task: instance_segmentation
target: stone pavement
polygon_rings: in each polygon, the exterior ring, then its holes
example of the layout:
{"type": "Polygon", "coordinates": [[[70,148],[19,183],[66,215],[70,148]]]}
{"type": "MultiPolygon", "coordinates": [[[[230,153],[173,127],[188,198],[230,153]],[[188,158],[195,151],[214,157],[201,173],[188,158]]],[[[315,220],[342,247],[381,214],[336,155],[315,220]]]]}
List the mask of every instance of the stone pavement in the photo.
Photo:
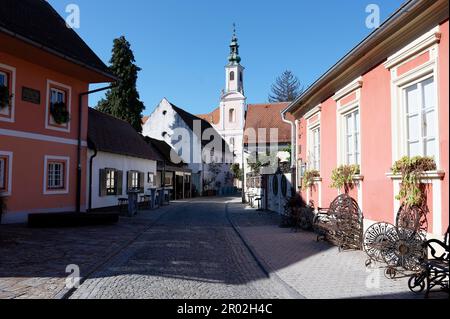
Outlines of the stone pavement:
{"type": "Polygon", "coordinates": [[[119,225],[73,228],[51,229],[35,229],[29,228],[25,225],[0,225],[0,299],[25,298],[61,298],[68,290],[65,285],[67,275],[66,270],[67,265],[75,264],[80,267],[81,277],[85,276],[123,248],[154,223],[164,213],[176,207],[168,206],[152,211],[141,211],[136,218],[121,218],[119,225]]]}
{"type": "Polygon", "coordinates": [[[178,209],[173,210],[166,214],[151,228],[146,231],[125,250],[96,272],[70,297],[74,299],[108,299],[112,298],[126,299],[130,298],[147,299],[195,299],[296,298],[300,297],[297,293],[288,289],[281,283],[268,278],[251,255],[226,218],[225,199],[198,199],[186,203],[178,209]]]}
{"type": "MultiPolygon", "coordinates": [[[[365,298],[414,299],[423,299],[423,294],[416,295],[410,292],[407,284],[408,278],[388,279],[384,276],[384,269],[377,267],[368,271],[365,266],[366,254],[360,251],[349,251],[339,252],[338,248],[324,242],[317,242],[314,233],[305,231],[295,232],[288,228],[280,228],[280,219],[277,214],[265,212],[259,213],[252,209],[248,209],[236,201],[235,201],[228,206],[229,216],[248,244],[270,273],[278,277],[302,295],[309,299],[365,298]]],[[[440,292],[433,296],[445,297],[440,292]]]]}

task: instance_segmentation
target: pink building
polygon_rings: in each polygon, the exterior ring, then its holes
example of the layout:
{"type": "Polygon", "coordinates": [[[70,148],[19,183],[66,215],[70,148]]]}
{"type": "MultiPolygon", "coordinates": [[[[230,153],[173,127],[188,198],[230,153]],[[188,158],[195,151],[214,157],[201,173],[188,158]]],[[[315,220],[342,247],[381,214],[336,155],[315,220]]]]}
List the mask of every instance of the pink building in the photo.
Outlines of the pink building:
{"type": "Polygon", "coordinates": [[[2,0],[0,12],[0,89],[7,98],[7,102],[0,103],[0,196],[6,203],[6,209],[3,209],[2,223],[16,223],[25,222],[29,214],[38,213],[54,213],[86,210],[86,200],[88,105],[88,92],[90,83],[113,82],[115,78],[106,66],[79,36],[71,29],[67,28],[65,21],[46,1],[20,0],[2,0]]]}
{"type": "Polygon", "coordinates": [[[304,169],[317,169],[321,175],[315,179],[315,186],[301,193],[307,201],[313,201],[316,207],[327,207],[340,192],[330,187],[332,170],[341,165],[358,164],[362,173],[355,178],[356,186],[350,194],[357,199],[365,217],[366,227],[374,222],[383,221],[394,223],[400,204],[395,198],[400,188],[400,177],[390,173],[393,163],[405,156],[433,156],[437,165],[437,170],[427,172],[423,177],[422,183],[427,184],[428,228],[430,236],[439,237],[446,232],[449,222],[449,13],[448,0],[425,1],[421,0],[411,0],[404,3],[401,8],[376,30],[339,61],[284,111],[294,114],[297,133],[295,137],[296,153],[297,180],[300,185],[304,169]]]}

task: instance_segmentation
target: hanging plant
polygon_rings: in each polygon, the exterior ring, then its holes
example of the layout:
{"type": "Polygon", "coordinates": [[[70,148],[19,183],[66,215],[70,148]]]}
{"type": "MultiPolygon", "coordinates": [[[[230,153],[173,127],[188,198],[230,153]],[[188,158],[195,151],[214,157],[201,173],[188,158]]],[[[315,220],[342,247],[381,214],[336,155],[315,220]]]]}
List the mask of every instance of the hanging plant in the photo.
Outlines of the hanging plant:
{"type": "Polygon", "coordinates": [[[12,98],[12,96],[9,91],[8,87],[4,86],[5,85],[0,85],[0,110],[10,105],[11,100],[12,98]]]}
{"type": "Polygon", "coordinates": [[[67,107],[66,103],[62,102],[58,102],[56,103],[52,103],[50,109],[50,111],[51,115],[56,123],[60,125],[68,123],[70,119],[70,115],[67,109],[67,107]]]}
{"type": "Polygon", "coordinates": [[[305,190],[306,190],[314,185],[315,179],[320,177],[320,172],[317,170],[306,170],[303,177],[302,182],[302,189],[305,190]]]}
{"type": "Polygon", "coordinates": [[[345,193],[348,193],[350,189],[354,188],[354,180],[355,176],[360,174],[360,165],[342,165],[337,168],[333,170],[331,178],[332,179],[332,183],[330,187],[338,189],[344,188],[345,193]]]}
{"type": "Polygon", "coordinates": [[[404,202],[408,206],[421,206],[425,201],[425,195],[421,183],[421,179],[425,172],[429,171],[436,170],[437,166],[433,157],[423,157],[419,156],[410,158],[406,156],[393,164],[392,173],[396,175],[401,175],[402,179],[399,193],[396,197],[396,199],[404,202]]]}

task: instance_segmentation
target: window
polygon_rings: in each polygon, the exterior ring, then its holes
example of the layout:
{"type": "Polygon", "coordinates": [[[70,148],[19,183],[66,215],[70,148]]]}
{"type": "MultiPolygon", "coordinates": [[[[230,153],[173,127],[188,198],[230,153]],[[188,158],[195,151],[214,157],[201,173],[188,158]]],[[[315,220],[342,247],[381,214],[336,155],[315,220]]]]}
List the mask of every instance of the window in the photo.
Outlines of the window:
{"type": "Polygon", "coordinates": [[[58,103],[62,103],[60,102],[66,103],[66,99],[65,98],[66,94],[64,91],[57,89],[53,88],[51,89],[50,98],[50,102],[51,104],[58,103]]]}
{"type": "Polygon", "coordinates": [[[44,195],[61,194],[67,194],[69,191],[69,167],[70,159],[69,157],[53,156],[45,156],[44,167],[44,195]]]}
{"type": "Polygon", "coordinates": [[[355,164],[360,165],[361,162],[360,157],[360,116],[359,109],[351,112],[344,115],[344,146],[345,164],[351,165],[355,164]]]}
{"type": "Polygon", "coordinates": [[[315,170],[320,170],[320,155],[321,157],[320,150],[320,127],[316,127],[318,128],[314,128],[311,132],[311,150],[312,156],[311,163],[309,163],[313,166],[311,168],[315,170]]]}
{"type": "Polygon", "coordinates": [[[13,70],[10,71],[9,67],[4,66],[0,64],[0,86],[5,87],[10,96],[11,96],[9,102],[5,103],[5,105],[0,105],[0,121],[10,122],[14,122],[14,74],[15,74],[13,70]]]}
{"type": "Polygon", "coordinates": [[[131,188],[139,188],[139,173],[137,172],[132,172],[130,173],[131,177],[131,185],[130,183],[131,188]]]}
{"type": "Polygon", "coordinates": [[[170,186],[168,187],[173,186],[173,173],[167,172],[166,171],[165,178],[165,185],[163,186],[170,186]]]}
{"type": "Polygon", "coordinates": [[[436,157],[437,150],[436,139],[436,102],[435,95],[434,78],[432,77],[404,88],[403,92],[405,104],[406,116],[406,124],[407,148],[408,156],[412,157],[417,156],[429,156],[436,157]]]}
{"type": "Polygon", "coordinates": [[[117,182],[116,184],[117,179],[117,175],[115,170],[113,169],[107,169],[106,172],[106,189],[107,195],[116,195],[117,191],[117,182]]]}
{"type": "Polygon", "coordinates": [[[234,137],[231,137],[230,140],[230,145],[233,150],[235,145],[235,141],[234,137]]]}
{"type": "Polygon", "coordinates": [[[229,112],[229,122],[232,123],[236,122],[236,114],[235,109],[230,109],[229,112]]]}
{"type": "Polygon", "coordinates": [[[47,189],[50,190],[59,190],[64,189],[65,173],[65,163],[63,162],[56,162],[50,161],[49,163],[48,161],[47,176],[48,180],[47,181],[47,189]]]}
{"type": "MultiPolygon", "coordinates": [[[[46,121],[45,125],[46,129],[55,130],[65,132],[70,132],[70,124],[71,102],[71,87],[53,81],[47,80],[47,89],[46,114],[46,121]],[[53,103],[64,103],[68,114],[68,122],[57,123],[53,117],[51,112],[53,103]]],[[[65,115],[61,118],[64,119],[65,115]]]]}
{"type": "Polygon", "coordinates": [[[5,73],[1,71],[0,72],[0,85],[8,87],[8,75],[5,73]]]}
{"type": "Polygon", "coordinates": [[[243,74],[244,73],[240,72],[240,81],[242,84],[243,80],[243,74]]]}
{"type": "Polygon", "coordinates": [[[235,75],[234,71],[231,71],[230,74],[230,81],[234,81],[235,79],[235,75]]]}
{"type": "Polygon", "coordinates": [[[8,187],[7,188],[8,183],[7,176],[8,168],[7,170],[8,164],[8,157],[0,155],[0,193],[5,192],[6,192],[8,187]]]}

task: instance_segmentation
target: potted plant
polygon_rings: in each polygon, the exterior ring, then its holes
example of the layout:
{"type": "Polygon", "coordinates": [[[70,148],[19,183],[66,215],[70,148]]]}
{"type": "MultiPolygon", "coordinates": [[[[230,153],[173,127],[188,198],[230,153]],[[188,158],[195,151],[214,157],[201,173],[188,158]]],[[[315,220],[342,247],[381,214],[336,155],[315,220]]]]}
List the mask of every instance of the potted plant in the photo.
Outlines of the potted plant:
{"type": "Polygon", "coordinates": [[[310,188],[314,185],[315,180],[318,178],[320,178],[320,172],[317,170],[306,170],[302,179],[302,189],[305,190],[309,189],[310,188]]]}
{"type": "Polygon", "coordinates": [[[9,91],[8,87],[7,87],[4,85],[0,85],[0,110],[4,109],[2,108],[8,107],[11,101],[12,96],[9,91]]]}
{"type": "Polygon", "coordinates": [[[406,156],[395,162],[392,168],[392,173],[395,175],[401,175],[401,181],[399,194],[396,197],[396,199],[404,202],[408,206],[422,206],[425,201],[425,193],[423,189],[423,184],[421,183],[421,179],[427,171],[432,171],[438,169],[434,158],[418,156],[410,158],[406,156]]]}
{"type": "Polygon", "coordinates": [[[340,190],[342,187],[347,195],[351,189],[355,186],[355,177],[360,174],[360,165],[342,165],[337,168],[333,170],[331,178],[332,179],[332,183],[330,187],[335,188],[340,190]]]}
{"type": "Polygon", "coordinates": [[[50,107],[50,111],[51,115],[56,123],[60,125],[65,124],[69,122],[70,118],[66,103],[62,102],[55,102],[57,103],[52,103],[50,107]]]}

